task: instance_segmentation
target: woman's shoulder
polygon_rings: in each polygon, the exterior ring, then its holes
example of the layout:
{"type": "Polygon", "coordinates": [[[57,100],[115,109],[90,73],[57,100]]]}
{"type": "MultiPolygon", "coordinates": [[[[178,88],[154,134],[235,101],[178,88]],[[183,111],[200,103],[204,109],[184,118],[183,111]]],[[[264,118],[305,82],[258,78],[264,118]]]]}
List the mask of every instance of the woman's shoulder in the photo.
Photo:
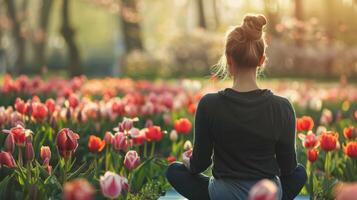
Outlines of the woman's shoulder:
{"type": "Polygon", "coordinates": [[[289,112],[293,112],[293,113],[295,112],[292,104],[289,100],[288,98],[274,94],[272,97],[273,104],[279,108],[284,112],[285,111],[289,112]]]}

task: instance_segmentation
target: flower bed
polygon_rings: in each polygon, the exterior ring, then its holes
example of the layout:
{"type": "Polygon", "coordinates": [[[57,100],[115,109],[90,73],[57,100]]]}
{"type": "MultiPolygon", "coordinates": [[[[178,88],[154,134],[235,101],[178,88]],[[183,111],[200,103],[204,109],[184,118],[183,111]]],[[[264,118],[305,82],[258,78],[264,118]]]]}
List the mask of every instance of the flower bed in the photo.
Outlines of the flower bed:
{"type": "MultiPolygon", "coordinates": [[[[70,80],[58,79],[42,80],[37,78],[31,79],[23,75],[15,79],[6,75],[0,91],[0,125],[4,133],[0,135],[1,152],[0,157],[0,199],[18,199],[31,198],[40,199],[57,198],[73,199],[110,198],[133,199],[157,199],[170,187],[164,176],[167,165],[172,161],[181,160],[181,152],[192,147],[192,125],[196,105],[203,93],[223,86],[211,79],[203,88],[201,82],[189,80],[152,82],[110,78],[88,80],[84,77],[77,77],[70,80]]],[[[357,111],[357,91],[344,83],[328,87],[303,83],[292,85],[288,88],[283,84],[265,83],[277,93],[288,97],[294,103],[298,117],[297,124],[299,138],[303,142],[298,142],[297,146],[299,162],[306,163],[309,174],[309,180],[303,193],[310,193],[312,197],[328,199],[332,197],[332,188],[341,181],[347,182],[356,181],[357,177],[353,172],[357,169],[356,130],[352,127],[356,125],[357,111]]]]}

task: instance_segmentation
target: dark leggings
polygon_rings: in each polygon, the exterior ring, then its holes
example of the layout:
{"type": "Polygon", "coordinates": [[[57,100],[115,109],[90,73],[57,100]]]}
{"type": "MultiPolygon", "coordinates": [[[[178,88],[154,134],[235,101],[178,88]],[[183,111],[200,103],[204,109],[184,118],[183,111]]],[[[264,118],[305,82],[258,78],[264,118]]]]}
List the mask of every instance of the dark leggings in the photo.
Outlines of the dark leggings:
{"type": "MultiPolygon", "coordinates": [[[[175,190],[183,196],[191,200],[201,200],[210,199],[208,191],[209,177],[202,174],[191,174],[188,170],[182,163],[174,162],[169,166],[167,171],[166,176],[168,180],[175,190]]],[[[291,200],[295,198],[303,187],[307,179],[306,169],[301,165],[299,163],[298,165],[292,174],[288,176],[281,176],[280,178],[282,186],[283,194],[282,200],[291,200]]]]}

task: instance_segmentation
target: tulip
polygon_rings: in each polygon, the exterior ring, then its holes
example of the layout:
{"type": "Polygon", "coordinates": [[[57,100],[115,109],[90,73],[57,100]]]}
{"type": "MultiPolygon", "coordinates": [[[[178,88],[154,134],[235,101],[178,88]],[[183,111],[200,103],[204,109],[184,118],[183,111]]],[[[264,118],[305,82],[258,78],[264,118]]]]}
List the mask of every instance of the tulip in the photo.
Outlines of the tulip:
{"type": "Polygon", "coordinates": [[[326,109],[323,109],[320,120],[321,124],[326,125],[330,124],[331,123],[333,119],[333,115],[331,111],[331,110],[324,108],[326,109]]]}
{"type": "Polygon", "coordinates": [[[108,131],[105,133],[104,140],[106,144],[111,144],[112,142],[113,137],[114,137],[111,132],[108,131]]]}
{"type": "Polygon", "coordinates": [[[166,159],[169,164],[175,161],[176,161],[176,157],[175,157],[171,155],[166,158],[168,159],[166,159]]]}
{"type": "Polygon", "coordinates": [[[354,127],[351,126],[351,127],[344,128],[343,132],[346,139],[355,139],[357,135],[356,130],[355,131],[354,127]]]}
{"type": "Polygon", "coordinates": [[[278,189],[275,183],[267,179],[263,179],[254,185],[249,192],[249,200],[275,200],[277,199],[277,195],[278,189]]]}
{"type": "Polygon", "coordinates": [[[25,145],[26,137],[26,131],[23,126],[19,125],[17,125],[17,126],[10,129],[10,134],[12,134],[14,138],[15,142],[18,146],[23,146],[25,145]]]}
{"type": "Polygon", "coordinates": [[[355,142],[350,142],[346,144],[348,145],[344,146],[344,147],[343,150],[344,148],[344,153],[348,156],[352,158],[357,158],[357,142],[353,141],[355,142]]]}
{"type": "Polygon", "coordinates": [[[114,136],[112,140],[112,145],[115,150],[126,150],[128,149],[130,145],[128,140],[123,132],[117,132],[114,136]]]}
{"type": "Polygon", "coordinates": [[[163,116],[163,119],[166,125],[169,125],[171,122],[171,116],[169,114],[165,113],[163,116]]]}
{"type": "Polygon", "coordinates": [[[311,162],[313,163],[314,162],[317,160],[319,153],[316,149],[309,149],[307,152],[307,159],[311,162]]]}
{"type": "Polygon", "coordinates": [[[64,186],[64,200],[90,200],[94,199],[95,190],[93,186],[86,180],[81,178],[68,182],[66,182],[64,186]]]}
{"type": "Polygon", "coordinates": [[[186,118],[182,118],[177,120],[174,122],[174,129],[179,133],[181,133],[186,134],[190,132],[192,128],[192,123],[186,118]]]}
{"type": "Polygon", "coordinates": [[[188,149],[190,150],[185,151],[182,155],[183,164],[188,168],[190,168],[190,159],[192,156],[192,149],[188,149]]]}
{"type": "Polygon", "coordinates": [[[47,107],[43,104],[39,102],[34,102],[36,103],[32,103],[32,114],[31,114],[33,118],[37,120],[41,120],[45,119],[48,115],[48,111],[47,107]]]}
{"type": "Polygon", "coordinates": [[[92,152],[101,152],[105,146],[105,141],[100,139],[100,138],[93,135],[92,134],[89,138],[88,145],[89,150],[92,152]]]}
{"type": "Polygon", "coordinates": [[[153,121],[151,119],[147,119],[145,123],[145,127],[148,128],[152,126],[153,126],[153,121]]]}
{"type": "Polygon", "coordinates": [[[24,102],[21,98],[17,98],[15,102],[15,108],[18,112],[22,114],[26,114],[28,111],[28,104],[24,102]]]}
{"type": "Polygon", "coordinates": [[[57,135],[57,142],[56,140],[57,147],[60,153],[63,157],[67,157],[71,155],[76,149],[78,147],[78,143],[79,135],[71,130],[67,128],[63,128],[62,131],[61,129],[57,135]]]}
{"type": "Polygon", "coordinates": [[[160,141],[162,139],[163,135],[164,135],[159,126],[150,126],[152,127],[148,127],[145,134],[146,134],[146,137],[148,141],[160,141]]]}
{"type": "Polygon", "coordinates": [[[315,148],[319,143],[318,139],[314,133],[311,132],[309,133],[305,136],[304,134],[300,134],[298,135],[299,137],[302,141],[304,147],[308,149],[315,148]]]}
{"type": "Polygon", "coordinates": [[[320,137],[320,145],[322,150],[327,151],[331,151],[336,149],[338,141],[338,134],[334,133],[330,131],[329,131],[322,133],[320,137]]]}
{"type": "Polygon", "coordinates": [[[5,150],[10,153],[13,153],[15,146],[15,140],[13,134],[9,133],[6,138],[5,143],[5,150]]]}
{"type": "Polygon", "coordinates": [[[78,98],[75,94],[71,94],[68,98],[68,102],[70,107],[72,108],[76,108],[78,106],[79,102],[78,98]]]}
{"type": "Polygon", "coordinates": [[[137,152],[133,150],[131,150],[127,152],[124,159],[124,165],[127,169],[132,170],[136,168],[140,163],[140,158],[137,152]]]}
{"type": "Polygon", "coordinates": [[[1,151],[0,154],[0,165],[4,165],[10,168],[15,168],[16,166],[15,160],[14,159],[12,155],[8,152],[1,151]]]}
{"type": "Polygon", "coordinates": [[[169,136],[171,141],[174,142],[176,142],[178,138],[178,135],[176,130],[173,130],[171,131],[169,136]]]}
{"type": "Polygon", "coordinates": [[[48,162],[51,158],[51,151],[49,147],[50,146],[42,146],[40,150],[40,156],[43,161],[48,160],[48,162]]]}
{"type": "Polygon", "coordinates": [[[126,188],[128,185],[126,179],[113,172],[108,171],[103,175],[105,176],[100,176],[100,185],[102,193],[105,197],[112,199],[118,198],[118,197],[121,193],[122,189],[126,188]]]}
{"type": "Polygon", "coordinates": [[[55,101],[51,98],[49,99],[47,99],[45,103],[46,106],[49,112],[52,113],[55,111],[55,105],[56,107],[55,101]]]}
{"type": "Polygon", "coordinates": [[[34,157],[34,149],[32,143],[26,143],[25,150],[25,158],[27,162],[29,162],[33,161],[34,157]]]}
{"type": "Polygon", "coordinates": [[[188,140],[186,141],[185,142],[183,148],[185,151],[188,150],[192,149],[192,143],[188,140]]]}
{"type": "Polygon", "coordinates": [[[336,196],[335,200],[354,200],[356,199],[357,187],[357,183],[341,183],[336,185],[334,189],[336,196]]]}
{"type": "Polygon", "coordinates": [[[299,131],[307,131],[312,130],[314,126],[314,122],[312,118],[308,116],[304,116],[300,118],[297,118],[296,124],[298,132],[299,131]]]}
{"type": "Polygon", "coordinates": [[[354,113],[354,117],[356,121],[357,119],[357,109],[354,113]]]}
{"type": "Polygon", "coordinates": [[[146,141],[146,137],[145,130],[140,130],[138,134],[130,136],[132,137],[133,144],[139,146],[137,145],[141,145],[146,141]]]}

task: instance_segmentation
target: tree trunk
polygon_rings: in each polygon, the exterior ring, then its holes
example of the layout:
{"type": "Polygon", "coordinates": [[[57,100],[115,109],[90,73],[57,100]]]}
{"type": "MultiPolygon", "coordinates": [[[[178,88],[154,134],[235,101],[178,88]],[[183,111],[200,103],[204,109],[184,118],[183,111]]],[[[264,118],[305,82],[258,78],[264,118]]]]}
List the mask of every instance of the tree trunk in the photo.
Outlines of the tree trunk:
{"type": "Polygon", "coordinates": [[[218,5],[217,0],[213,0],[213,10],[215,23],[215,27],[217,30],[220,26],[220,17],[219,17],[220,15],[218,5]]]}
{"type": "Polygon", "coordinates": [[[267,28],[267,32],[271,35],[275,36],[276,37],[280,36],[278,32],[276,30],[276,26],[280,21],[279,10],[275,9],[273,9],[274,6],[278,6],[277,3],[279,2],[273,2],[270,0],[264,0],[264,12],[266,16],[268,21],[267,28]],[[275,11],[272,11],[273,10],[275,11]]]}
{"type": "Polygon", "coordinates": [[[35,41],[35,50],[36,48],[35,55],[35,72],[43,72],[43,68],[45,67],[46,61],[46,55],[45,50],[46,52],[47,36],[48,36],[47,32],[50,14],[51,9],[53,2],[53,0],[42,0],[42,1],[39,18],[39,23],[38,34],[41,34],[40,35],[37,41],[35,41]]]}
{"type": "MultiPolygon", "coordinates": [[[[303,0],[295,0],[295,5],[294,14],[297,21],[301,22],[303,21],[303,0]]],[[[297,29],[296,41],[295,41],[297,46],[300,47],[302,47],[304,44],[304,39],[303,41],[304,35],[304,31],[302,26],[298,26],[297,29]]]]}
{"type": "Polygon", "coordinates": [[[144,50],[143,46],[141,28],[141,18],[140,18],[137,5],[138,1],[136,0],[121,0],[121,5],[120,20],[121,22],[124,39],[126,53],[130,53],[134,50],[144,50]]]}
{"type": "Polygon", "coordinates": [[[61,33],[67,45],[68,50],[69,62],[69,72],[71,77],[76,76],[82,74],[82,70],[80,64],[80,53],[74,38],[75,34],[75,32],[70,23],[70,13],[69,6],[70,0],[63,0],[62,5],[62,22],[61,33]]]}
{"type": "Polygon", "coordinates": [[[204,5],[203,0],[197,0],[198,15],[199,23],[200,24],[198,24],[200,28],[207,29],[207,25],[204,12],[204,5]]]}
{"type": "Polygon", "coordinates": [[[12,23],[12,33],[15,40],[16,46],[17,55],[14,66],[13,71],[14,74],[18,74],[21,73],[25,63],[25,41],[21,34],[21,30],[20,23],[17,19],[17,15],[14,0],[5,0],[6,6],[7,4],[8,15],[12,23]]]}

